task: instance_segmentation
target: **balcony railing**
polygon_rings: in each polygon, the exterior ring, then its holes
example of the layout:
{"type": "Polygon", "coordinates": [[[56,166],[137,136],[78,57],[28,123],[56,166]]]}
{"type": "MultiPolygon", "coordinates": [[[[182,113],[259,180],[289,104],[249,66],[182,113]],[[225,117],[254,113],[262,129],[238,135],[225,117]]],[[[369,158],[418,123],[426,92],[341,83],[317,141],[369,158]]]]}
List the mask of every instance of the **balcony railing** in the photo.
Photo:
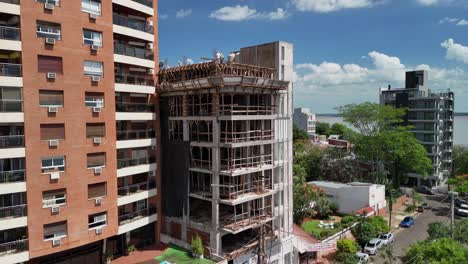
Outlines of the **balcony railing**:
{"type": "Polygon", "coordinates": [[[22,104],[23,104],[22,100],[0,100],[0,112],[22,112],[22,104]]]}
{"type": "Polygon", "coordinates": [[[126,27],[145,32],[153,34],[153,26],[149,25],[145,22],[138,20],[130,18],[116,14],[113,14],[113,22],[114,24],[126,27]]]}
{"type": "Polygon", "coordinates": [[[27,251],[28,249],[28,239],[20,239],[22,240],[18,240],[0,244],[0,256],[5,255],[11,254],[15,254],[20,252],[27,251]]]}
{"type": "Polygon", "coordinates": [[[0,39],[13,40],[20,40],[20,29],[18,28],[12,27],[0,26],[0,39]]]}
{"type": "Polygon", "coordinates": [[[19,5],[20,4],[20,0],[0,0],[0,2],[6,3],[19,5]]]}
{"type": "Polygon", "coordinates": [[[149,207],[151,208],[146,208],[138,211],[126,213],[118,216],[119,224],[119,225],[123,225],[148,216],[152,215],[156,213],[156,208],[154,207],[149,207]]]}
{"type": "Polygon", "coordinates": [[[151,129],[146,129],[148,130],[129,130],[117,131],[117,140],[127,140],[144,139],[155,138],[155,131],[151,129]]]}
{"type": "Polygon", "coordinates": [[[118,159],[117,161],[118,169],[135,166],[147,164],[155,163],[155,157],[143,157],[145,158],[131,159],[118,159]]]}
{"type": "Polygon", "coordinates": [[[154,181],[150,181],[152,182],[146,182],[134,184],[129,185],[120,187],[118,189],[118,195],[121,196],[125,196],[144,191],[148,190],[153,189],[156,187],[156,182],[154,181]]]}
{"type": "Polygon", "coordinates": [[[13,218],[22,217],[27,215],[27,207],[24,203],[24,205],[18,205],[6,207],[1,207],[0,210],[0,219],[7,218],[13,218]]]}
{"type": "Polygon", "coordinates": [[[273,138],[273,130],[253,130],[255,131],[239,132],[221,132],[221,142],[226,143],[235,143],[248,142],[255,141],[268,140],[272,140],[273,138]]]}
{"type": "Polygon", "coordinates": [[[137,85],[154,86],[154,79],[150,76],[144,76],[127,74],[119,73],[115,73],[115,82],[118,83],[130,84],[137,85]]]}
{"type": "Polygon", "coordinates": [[[114,54],[118,54],[128,56],[144,59],[150,60],[154,60],[154,53],[149,50],[142,48],[133,47],[118,43],[114,43],[114,54]]]}
{"type": "Polygon", "coordinates": [[[22,75],[22,69],[21,64],[5,63],[0,63],[0,76],[13,77],[21,77],[22,75]]]}
{"type": "Polygon", "coordinates": [[[11,148],[24,147],[24,135],[11,135],[7,136],[0,136],[0,148],[11,148]]]}
{"type": "Polygon", "coordinates": [[[119,112],[153,112],[154,110],[154,106],[153,104],[143,103],[127,103],[117,102],[116,105],[116,111],[119,112]]]}
{"type": "Polygon", "coordinates": [[[271,165],[272,163],[272,154],[267,154],[263,155],[255,156],[239,158],[225,159],[221,159],[221,164],[220,166],[222,170],[230,170],[228,171],[239,169],[245,169],[263,166],[264,165],[271,165]]]}
{"type": "Polygon", "coordinates": [[[25,180],[25,172],[23,168],[22,170],[2,171],[0,171],[0,184],[4,184],[18,182],[24,182],[25,180]]]}
{"type": "Polygon", "coordinates": [[[274,106],[254,106],[240,105],[235,104],[231,105],[220,105],[220,115],[271,115],[275,114],[275,111],[276,107],[274,106]]]}
{"type": "Polygon", "coordinates": [[[144,5],[152,8],[153,6],[152,0],[133,0],[131,1],[137,2],[144,5]]]}

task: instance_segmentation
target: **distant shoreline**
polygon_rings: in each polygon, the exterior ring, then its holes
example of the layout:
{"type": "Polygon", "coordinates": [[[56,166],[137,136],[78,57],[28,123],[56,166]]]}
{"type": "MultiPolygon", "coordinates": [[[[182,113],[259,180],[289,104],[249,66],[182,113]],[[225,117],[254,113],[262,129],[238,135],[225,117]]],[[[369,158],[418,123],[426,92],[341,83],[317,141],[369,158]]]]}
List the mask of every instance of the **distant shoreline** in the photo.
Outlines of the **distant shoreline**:
{"type": "MultiPolygon", "coordinates": [[[[329,117],[339,117],[339,114],[327,113],[322,113],[320,114],[316,114],[316,116],[329,117]]],[[[454,113],[454,116],[468,116],[468,112],[462,112],[460,113],[454,113]]]]}

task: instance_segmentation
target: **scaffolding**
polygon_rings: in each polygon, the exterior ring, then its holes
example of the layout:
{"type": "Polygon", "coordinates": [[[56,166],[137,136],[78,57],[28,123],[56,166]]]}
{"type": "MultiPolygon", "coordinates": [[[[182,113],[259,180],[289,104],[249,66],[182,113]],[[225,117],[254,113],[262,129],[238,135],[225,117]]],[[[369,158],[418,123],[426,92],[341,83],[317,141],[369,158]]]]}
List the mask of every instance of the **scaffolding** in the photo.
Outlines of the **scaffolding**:
{"type": "Polygon", "coordinates": [[[273,140],[274,133],[271,120],[229,120],[225,121],[221,121],[220,128],[221,129],[220,140],[223,143],[239,143],[256,141],[260,141],[273,140]]]}
{"type": "Polygon", "coordinates": [[[233,206],[221,204],[219,209],[220,221],[224,229],[233,232],[246,228],[251,228],[249,227],[255,226],[263,222],[272,220],[272,201],[271,196],[261,198],[233,206]]]}
{"type": "Polygon", "coordinates": [[[270,144],[263,145],[258,145],[242,147],[226,148],[221,148],[220,163],[221,170],[231,172],[236,170],[245,169],[251,169],[273,164],[272,145],[270,144]]]}

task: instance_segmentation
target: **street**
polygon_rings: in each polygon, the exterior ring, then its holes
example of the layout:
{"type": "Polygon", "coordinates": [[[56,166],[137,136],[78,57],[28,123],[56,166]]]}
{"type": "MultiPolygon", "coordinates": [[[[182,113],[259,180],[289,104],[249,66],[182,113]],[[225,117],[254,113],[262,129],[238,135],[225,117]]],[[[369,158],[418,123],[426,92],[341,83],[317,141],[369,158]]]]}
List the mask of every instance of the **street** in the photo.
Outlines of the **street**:
{"type": "Polygon", "coordinates": [[[439,221],[446,223],[450,223],[450,199],[443,195],[439,194],[439,195],[430,196],[424,195],[426,201],[432,209],[426,210],[415,218],[415,225],[410,228],[397,228],[392,231],[395,235],[395,242],[392,243],[394,260],[391,262],[383,256],[384,248],[381,249],[378,254],[370,259],[370,263],[380,264],[385,263],[403,263],[402,258],[411,244],[417,241],[427,239],[427,229],[429,223],[439,221]]]}

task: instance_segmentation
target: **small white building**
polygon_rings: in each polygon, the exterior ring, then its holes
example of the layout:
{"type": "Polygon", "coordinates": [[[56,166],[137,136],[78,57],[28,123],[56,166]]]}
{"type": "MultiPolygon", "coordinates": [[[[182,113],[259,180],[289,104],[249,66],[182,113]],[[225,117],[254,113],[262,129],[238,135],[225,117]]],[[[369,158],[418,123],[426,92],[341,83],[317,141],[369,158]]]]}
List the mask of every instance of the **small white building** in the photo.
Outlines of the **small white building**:
{"type": "Polygon", "coordinates": [[[294,110],[293,119],[293,123],[297,126],[302,130],[306,131],[309,135],[309,137],[313,137],[316,133],[316,115],[310,112],[310,109],[306,108],[297,108],[295,109],[294,110]]]}
{"type": "Polygon", "coordinates": [[[386,207],[385,190],[385,186],[376,184],[355,182],[351,183],[341,183],[325,181],[313,181],[308,183],[317,186],[324,190],[325,193],[334,204],[338,205],[339,212],[347,214],[356,213],[363,210],[366,212],[372,211],[377,214],[383,211],[386,207]]]}

